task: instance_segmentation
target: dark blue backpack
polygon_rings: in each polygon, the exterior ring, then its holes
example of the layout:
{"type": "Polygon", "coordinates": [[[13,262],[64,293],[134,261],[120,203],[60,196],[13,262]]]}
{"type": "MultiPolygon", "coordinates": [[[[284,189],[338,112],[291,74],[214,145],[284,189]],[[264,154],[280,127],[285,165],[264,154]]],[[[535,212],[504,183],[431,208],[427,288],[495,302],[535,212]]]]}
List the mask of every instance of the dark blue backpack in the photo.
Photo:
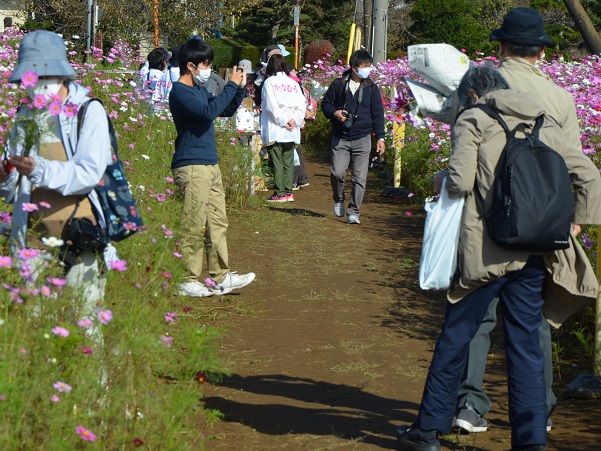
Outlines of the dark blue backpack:
{"type": "MultiPolygon", "coordinates": [[[[569,240],[575,208],[569,172],[562,156],[538,138],[539,131],[544,121],[544,116],[539,116],[531,133],[522,138],[515,137],[517,129],[524,129],[528,125],[523,123],[510,131],[506,123],[494,109],[487,105],[474,105],[500,123],[506,134],[507,140],[495,171],[495,179],[492,187],[493,197],[491,208],[483,215],[488,233],[494,242],[502,247],[535,252],[547,252],[567,248],[571,245],[569,240]]],[[[484,203],[480,193],[476,186],[476,191],[481,203],[484,203]]]]}
{"type": "MultiPolygon", "coordinates": [[[[117,141],[113,125],[109,117],[107,115],[112,151],[115,157],[113,163],[108,165],[102,178],[95,189],[101,205],[107,227],[107,234],[110,241],[118,242],[130,236],[144,225],[125,174],[123,165],[119,157],[117,141]]],[[[95,101],[102,103],[99,99],[91,99],[80,106],[77,114],[78,120],[77,130],[78,140],[86,110],[90,102],[95,101]]]]}

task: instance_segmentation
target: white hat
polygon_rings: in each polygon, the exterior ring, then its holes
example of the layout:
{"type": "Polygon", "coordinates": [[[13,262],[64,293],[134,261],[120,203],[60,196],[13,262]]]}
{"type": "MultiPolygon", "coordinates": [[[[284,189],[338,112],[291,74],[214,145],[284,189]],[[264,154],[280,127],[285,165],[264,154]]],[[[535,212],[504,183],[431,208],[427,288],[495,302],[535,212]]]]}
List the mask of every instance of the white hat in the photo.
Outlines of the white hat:
{"type": "Polygon", "coordinates": [[[245,71],[245,73],[250,74],[254,74],[255,72],[252,67],[252,65],[251,61],[247,59],[244,59],[240,61],[238,65],[239,67],[243,67],[245,71]]]}
{"type": "Polygon", "coordinates": [[[281,55],[285,57],[290,55],[290,54],[282,44],[278,44],[278,46],[283,54],[281,55]]]}

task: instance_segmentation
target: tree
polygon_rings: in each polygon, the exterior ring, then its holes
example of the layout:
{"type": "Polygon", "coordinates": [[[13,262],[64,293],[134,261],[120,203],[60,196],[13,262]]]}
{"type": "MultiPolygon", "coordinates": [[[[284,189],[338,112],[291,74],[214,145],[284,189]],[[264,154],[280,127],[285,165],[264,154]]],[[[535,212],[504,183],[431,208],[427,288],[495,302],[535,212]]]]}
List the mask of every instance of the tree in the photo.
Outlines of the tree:
{"type": "MultiPolygon", "coordinates": [[[[354,0],[301,0],[299,4],[301,13],[300,18],[300,36],[303,44],[307,44],[322,39],[330,41],[338,51],[346,51],[349,35],[354,5],[354,0]]],[[[275,29],[275,40],[279,43],[289,46],[294,44],[295,38],[295,32],[292,13],[297,0],[261,0],[260,7],[256,8],[245,9],[241,14],[241,18],[234,31],[234,36],[260,47],[270,44],[274,40],[272,36],[275,29]]]]}
{"type": "Polygon", "coordinates": [[[477,51],[488,52],[494,48],[489,41],[490,30],[483,25],[476,13],[478,0],[418,0],[411,10],[410,17],[413,21],[410,31],[415,35],[414,43],[447,43],[460,49],[465,48],[468,54],[473,55],[477,51]]]}
{"type": "Polygon", "coordinates": [[[577,28],[580,32],[587,46],[592,53],[601,54],[601,39],[586,11],[581,4],[579,0],[562,0],[568,10],[577,28]]]}

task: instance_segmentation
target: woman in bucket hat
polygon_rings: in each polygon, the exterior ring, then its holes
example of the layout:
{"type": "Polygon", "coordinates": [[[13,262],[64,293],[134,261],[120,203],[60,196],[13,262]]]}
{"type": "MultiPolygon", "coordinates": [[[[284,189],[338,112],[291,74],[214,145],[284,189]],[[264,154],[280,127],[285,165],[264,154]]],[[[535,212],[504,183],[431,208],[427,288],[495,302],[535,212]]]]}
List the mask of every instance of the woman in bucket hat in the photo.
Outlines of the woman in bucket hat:
{"type": "MultiPolygon", "coordinates": [[[[112,158],[108,121],[103,105],[99,102],[91,102],[85,111],[85,120],[79,131],[77,110],[90,99],[88,90],[71,79],[77,74],[67,60],[65,44],[60,35],[41,30],[25,35],[18,50],[18,63],[8,81],[19,84],[27,91],[26,107],[19,108],[11,130],[0,170],[0,195],[15,205],[12,221],[11,246],[14,253],[24,249],[45,249],[48,241],[58,246],[63,242],[60,254],[67,284],[79,291],[81,303],[75,306],[75,317],[95,317],[97,307],[104,297],[105,280],[102,276],[96,250],[73,249],[67,223],[70,218],[87,218],[95,227],[105,228],[105,220],[94,188],[99,182],[112,158]]],[[[118,256],[111,245],[104,249],[105,260],[116,260],[118,256]]],[[[102,340],[100,330],[92,326],[87,332],[93,339],[102,340]]],[[[29,266],[43,265],[45,260],[39,257],[29,260],[29,266]]]]}

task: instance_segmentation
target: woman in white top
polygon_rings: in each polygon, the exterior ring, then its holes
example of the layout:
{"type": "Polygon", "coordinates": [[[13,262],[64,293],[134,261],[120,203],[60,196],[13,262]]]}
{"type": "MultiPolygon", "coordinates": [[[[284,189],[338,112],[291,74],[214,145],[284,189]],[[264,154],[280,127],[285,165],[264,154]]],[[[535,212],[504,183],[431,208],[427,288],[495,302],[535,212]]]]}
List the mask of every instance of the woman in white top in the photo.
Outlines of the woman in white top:
{"type": "Polygon", "coordinates": [[[264,147],[268,150],[275,183],[275,193],[266,200],[272,202],[284,202],[293,201],[294,153],[295,146],[300,143],[300,127],[305,115],[306,101],[298,83],[290,78],[286,60],[282,55],[273,55],[269,60],[266,70],[267,79],[263,82],[261,108],[261,136],[264,147]]]}

